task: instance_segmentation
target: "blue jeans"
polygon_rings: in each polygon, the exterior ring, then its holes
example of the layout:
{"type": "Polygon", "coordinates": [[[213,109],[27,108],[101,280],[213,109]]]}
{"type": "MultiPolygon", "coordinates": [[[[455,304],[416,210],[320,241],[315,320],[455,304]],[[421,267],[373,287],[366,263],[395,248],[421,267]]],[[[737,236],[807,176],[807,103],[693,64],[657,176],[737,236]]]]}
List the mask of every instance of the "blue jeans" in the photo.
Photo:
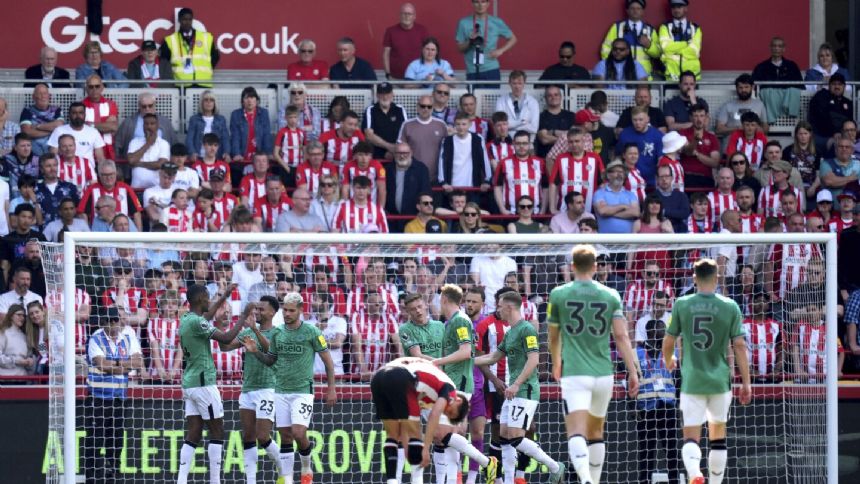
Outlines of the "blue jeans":
{"type": "MultiPolygon", "coordinates": [[[[499,69],[494,69],[492,70],[475,72],[475,73],[466,73],[466,79],[471,81],[474,80],[488,80],[497,81],[501,80],[500,71],[499,69]]],[[[480,84],[473,84],[472,89],[496,89],[500,88],[500,84],[490,84],[486,85],[480,84]]]]}

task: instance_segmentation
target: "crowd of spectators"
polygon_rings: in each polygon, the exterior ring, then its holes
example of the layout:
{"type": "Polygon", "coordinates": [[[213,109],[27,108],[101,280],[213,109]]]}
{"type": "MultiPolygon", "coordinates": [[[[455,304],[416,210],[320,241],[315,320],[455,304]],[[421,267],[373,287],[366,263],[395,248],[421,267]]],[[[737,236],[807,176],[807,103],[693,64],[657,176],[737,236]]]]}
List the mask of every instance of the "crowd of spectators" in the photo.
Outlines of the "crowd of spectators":
{"type": "MultiPolygon", "coordinates": [[[[34,101],[14,124],[0,99],[3,156],[0,183],[3,289],[0,302],[0,374],[16,375],[44,371],[45,305],[59,304],[58,295],[46,294],[38,241],[59,242],[68,231],[423,233],[688,233],[833,232],[839,234],[840,335],[846,352],[860,357],[860,276],[853,265],[859,249],[860,144],[845,70],[833,62],[833,50],[822,45],[817,63],[803,77],[797,64],[784,58],[785,42],[777,36],[771,41],[771,57],[735,80],[736,99],[711,107],[697,93],[702,30],[687,18],[687,1],[671,0],[672,19],[657,28],[641,21],[645,1],[626,0],[628,18],[612,25],[593,73],[573,63],[575,44],[562,42],[558,62],[539,78],[562,83],[543,86],[544,107],[527,92],[527,73],[514,69],[490,119],[477,116],[475,95],[465,94],[450,108],[454,72],[410,3],[400,9],[400,23],[386,30],[383,54],[387,82],[373,84],[377,101],[369,106],[351,106],[345,95],[336,97],[325,114],[307,103],[308,81],[376,80],[376,74],[348,37],[337,42],[338,62],[330,66],[315,58],[317,45],[307,38],[300,43],[300,60],[288,67],[289,101],[274,127],[254,87],[245,88],[235,106],[217,106],[212,92],[204,92],[182,135],[155,108],[155,95],[142,89],[136,114],[122,120],[104,89],[129,79],[192,80],[205,87],[219,56],[213,46],[180,59],[183,43],[211,37],[190,28],[193,12],[183,8],[179,30],[158,46],[149,39],[124,73],[103,59],[97,42],[86,45],[74,80],[57,65],[56,51],[42,49],[40,67],[29,69],[34,101]],[[656,107],[646,85],[638,88],[630,106],[619,113],[609,113],[605,91],[594,91],[587,106],[575,113],[562,108],[563,88],[587,79],[635,81],[653,79],[661,67],[664,78],[677,80],[679,94],[656,107]],[[815,90],[807,119],[798,119],[791,144],[768,138],[770,122],[781,116],[796,116],[800,89],[815,90]],[[395,89],[431,86],[431,92],[418,98],[414,119],[393,101],[395,89]],[[85,88],[83,99],[66,106],[51,105],[51,89],[77,81],[85,88]],[[756,81],[798,81],[761,90],[753,97],[756,81]]],[[[262,256],[228,248],[208,254],[181,251],[79,248],[76,277],[80,351],[100,308],[115,307],[126,324],[136,330],[148,351],[146,378],[175,380],[181,359],[176,330],[188,284],[207,284],[213,298],[237,281],[221,325],[238,316],[246,302],[299,290],[305,295],[306,317],[322,327],[340,372],[365,376],[400,351],[396,327],[409,317],[399,303],[406,293],[422,294],[434,319],[439,317],[437,289],[445,282],[484,288],[490,313],[494,292],[513,278],[543,321],[543,300],[554,285],[571,279],[567,262],[553,257],[451,256],[449,247],[421,247],[406,257],[343,257],[336,246],[320,253],[262,256]]],[[[632,332],[642,333],[648,320],[665,318],[675,297],[690,289],[689,266],[696,257],[710,254],[719,261],[721,292],[737,300],[746,315],[755,371],[761,381],[778,381],[784,372],[815,375],[821,362],[815,358],[824,311],[822,254],[814,243],[602,255],[597,278],[622,292],[632,332]]],[[[499,59],[518,39],[502,19],[487,14],[488,0],[473,0],[474,13],[460,21],[456,36],[469,80],[499,80],[499,59]]],[[[221,372],[238,373],[241,356],[214,349],[221,372]]]]}

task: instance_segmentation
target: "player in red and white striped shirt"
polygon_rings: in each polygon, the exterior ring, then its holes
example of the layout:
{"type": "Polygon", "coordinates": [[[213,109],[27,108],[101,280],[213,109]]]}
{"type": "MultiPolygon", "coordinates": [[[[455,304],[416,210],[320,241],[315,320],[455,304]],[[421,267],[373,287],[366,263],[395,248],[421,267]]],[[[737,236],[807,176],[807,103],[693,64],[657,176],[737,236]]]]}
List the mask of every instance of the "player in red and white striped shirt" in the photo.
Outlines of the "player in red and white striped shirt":
{"type": "Polygon", "coordinates": [[[319,138],[319,142],[325,147],[325,159],[335,164],[341,169],[347,162],[353,158],[352,149],[359,141],[364,141],[365,137],[359,128],[359,119],[357,114],[352,111],[347,111],[344,116],[340,126],[336,129],[323,132],[319,138]]]}
{"type": "Polygon", "coordinates": [[[290,210],[293,202],[285,192],[281,180],[271,175],[266,182],[266,196],[262,199],[257,201],[254,211],[254,222],[263,232],[271,232],[274,228],[276,222],[280,214],[290,210]]]}
{"type": "Polygon", "coordinates": [[[351,182],[356,176],[366,176],[371,182],[371,202],[384,204],[386,199],[386,171],[379,161],[372,159],[373,151],[373,147],[369,142],[361,141],[354,146],[353,151],[354,159],[345,164],[342,171],[342,177],[341,198],[346,199],[353,197],[351,182]]]}
{"type": "Polygon", "coordinates": [[[518,131],[514,137],[515,155],[499,162],[494,171],[493,175],[494,195],[501,214],[509,214],[516,213],[518,200],[524,196],[529,196],[533,201],[533,210],[534,214],[546,213],[548,209],[547,197],[549,181],[543,159],[530,155],[532,144],[528,133],[524,131],[518,131]]]}
{"type": "Polygon", "coordinates": [[[628,174],[623,187],[635,194],[641,206],[644,201],[646,196],[647,182],[644,177],[636,166],[639,158],[639,148],[637,144],[633,143],[628,143],[623,149],[622,158],[627,169],[628,174]]]}
{"type": "Polygon", "coordinates": [[[370,201],[369,197],[371,186],[370,180],[363,176],[357,176],[353,181],[353,198],[342,202],[339,206],[334,219],[334,227],[336,232],[349,233],[375,232],[388,233],[389,229],[385,212],[381,205],[370,201]]]}
{"type": "Polygon", "coordinates": [[[350,318],[350,332],[352,336],[353,350],[360,373],[365,376],[376,371],[393,359],[402,356],[402,350],[398,335],[397,315],[390,312],[383,312],[383,301],[381,295],[372,292],[368,294],[366,311],[355,312],[350,318]]]}
{"type": "Polygon", "coordinates": [[[202,143],[204,155],[191,166],[199,175],[201,182],[201,187],[211,188],[210,176],[214,170],[222,170],[225,174],[224,180],[227,184],[227,191],[231,190],[232,182],[230,174],[230,166],[226,161],[217,159],[217,154],[220,146],[220,142],[217,135],[213,133],[208,133],[203,136],[202,143]]]}
{"type": "Polygon", "coordinates": [[[299,126],[299,110],[297,106],[290,105],[285,108],[286,127],[279,130],[275,138],[274,158],[287,173],[292,173],[297,166],[302,163],[303,157],[304,145],[306,141],[306,133],[304,129],[299,126]]]}
{"type": "MultiPolygon", "coordinates": [[[[774,244],[771,248],[764,266],[765,287],[770,291],[773,299],[782,299],[790,291],[806,280],[805,272],[810,260],[822,257],[817,244],[803,243],[801,244],[774,244]]],[[[793,214],[788,221],[787,228],[789,232],[803,232],[805,224],[804,216],[800,214],[793,214]]]]}
{"type": "Polygon", "coordinates": [[[240,182],[240,202],[248,207],[253,212],[257,203],[266,197],[266,186],[267,180],[270,176],[268,155],[261,153],[256,153],[253,158],[252,163],[252,172],[244,176],[240,182]]]}
{"type": "Polygon", "coordinates": [[[79,193],[83,192],[89,185],[97,181],[96,170],[93,161],[88,159],[76,156],[76,151],[77,145],[74,137],[69,134],[64,134],[58,138],[58,176],[60,180],[69,182],[75,185],[78,189],[79,193]]]}
{"type": "Polygon", "coordinates": [[[509,126],[507,114],[501,111],[493,114],[491,119],[492,136],[488,137],[488,141],[486,144],[486,151],[493,170],[495,170],[498,163],[502,160],[513,156],[514,150],[509,133],[509,126]]]}
{"type": "Polygon", "coordinates": [[[173,381],[181,375],[182,352],[179,342],[179,296],[177,291],[164,291],[157,302],[159,312],[158,317],[149,319],[147,326],[147,337],[149,341],[151,364],[149,371],[152,377],[160,379],[166,382],[173,381]]]}
{"type": "Polygon", "coordinates": [[[725,211],[737,209],[736,193],[731,189],[734,183],[734,173],[729,167],[724,167],[719,170],[717,188],[707,195],[710,211],[710,216],[712,224],[719,224],[721,214],[725,211]]]}
{"type": "Polygon", "coordinates": [[[770,317],[769,296],[764,292],[759,292],[753,296],[751,308],[751,315],[743,321],[750,365],[751,373],[756,382],[763,383],[769,383],[781,381],[782,377],[782,341],[783,337],[781,324],[770,317]]]}
{"type": "Polygon", "coordinates": [[[730,135],[726,149],[725,157],[730,158],[735,152],[740,152],[744,153],[749,161],[750,166],[756,171],[764,158],[765,148],[768,142],[767,138],[760,128],[760,119],[758,115],[750,110],[741,114],[741,121],[742,127],[736,130],[730,135]]]}
{"type": "Polygon", "coordinates": [[[661,267],[658,261],[646,261],[642,273],[642,279],[638,279],[628,285],[625,291],[624,298],[624,306],[628,316],[628,321],[637,321],[645,311],[651,311],[651,306],[655,292],[660,291],[665,292],[671,301],[674,297],[674,289],[670,283],[665,280],[660,278],[661,267]]]}
{"type": "Polygon", "coordinates": [[[172,195],[171,203],[168,207],[161,211],[161,222],[167,226],[167,231],[172,233],[179,232],[189,232],[193,231],[193,211],[189,206],[187,190],[181,189],[175,189],[172,195]]]}
{"type": "Polygon", "coordinates": [[[315,197],[319,194],[320,180],[327,176],[339,177],[338,167],[334,164],[324,160],[324,150],[323,145],[316,141],[310,141],[305,149],[305,161],[296,168],[296,174],[295,178],[296,188],[305,188],[315,197]]]}
{"type": "Polygon", "coordinates": [[[599,186],[604,167],[601,157],[596,153],[584,151],[584,131],[580,128],[570,129],[567,135],[570,152],[559,155],[554,164],[552,172],[549,177],[549,208],[551,213],[567,210],[563,200],[567,193],[575,191],[583,195],[585,202],[585,211],[591,214],[593,194],[599,186]]]}

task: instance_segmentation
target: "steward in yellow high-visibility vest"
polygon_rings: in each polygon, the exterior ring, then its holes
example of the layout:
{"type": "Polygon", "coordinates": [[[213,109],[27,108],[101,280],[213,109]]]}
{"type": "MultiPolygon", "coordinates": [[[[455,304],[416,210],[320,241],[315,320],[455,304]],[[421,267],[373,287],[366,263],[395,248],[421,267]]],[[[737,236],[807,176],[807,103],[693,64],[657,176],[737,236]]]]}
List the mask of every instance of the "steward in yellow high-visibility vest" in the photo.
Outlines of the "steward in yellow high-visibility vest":
{"type": "Polygon", "coordinates": [[[210,33],[192,29],[193,15],[192,9],[184,8],[179,11],[179,30],[165,37],[161,47],[161,57],[169,61],[172,68],[174,79],[181,81],[194,81],[194,85],[204,87],[212,87],[213,70],[219,59],[220,55],[214,44],[214,36],[210,33]]]}
{"type": "Polygon", "coordinates": [[[658,60],[661,54],[657,29],[642,20],[646,0],[626,0],[626,7],[628,18],[614,23],[609,29],[602,44],[600,54],[602,59],[606,59],[610,54],[613,41],[618,38],[623,38],[630,44],[632,57],[641,64],[650,77],[653,69],[652,62],[658,60]]]}
{"type": "Polygon", "coordinates": [[[670,0],[672,19],[661,25],[658,36],[662,51],[661,60],[665,69],[665,76],[667,80],[678,80],[682,72],[691,70],[696,76],[697,80],[701,78],[701,67],[700,60],[702,44],[702,32],[700,26],[688,20],[686,15],[687,11],[688,0],[670,0]]]}

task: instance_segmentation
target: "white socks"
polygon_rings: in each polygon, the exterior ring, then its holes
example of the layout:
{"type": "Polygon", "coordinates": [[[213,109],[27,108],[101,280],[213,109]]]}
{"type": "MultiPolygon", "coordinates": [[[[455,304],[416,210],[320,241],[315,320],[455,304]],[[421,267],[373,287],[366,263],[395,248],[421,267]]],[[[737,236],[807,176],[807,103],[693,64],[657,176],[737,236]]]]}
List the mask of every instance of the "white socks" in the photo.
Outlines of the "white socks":
{"type": "Polygon", "coordinates": [[[688,479],[693,479],[691,478],[702,476],[700,466],[702,454],[699,445],[693,441],[687,441],[682,447],[682,452],[681,450],[683,464],[686,470],[688,479]]]}
{"type": "Polygon", "coordinates": [[[725,439],[719,439],[710,441],[710,449],[708,459],[709,478],[708,482],[712,484],[721,484],[725,476],[725,472],[727,459],[727,451],[725,439]]]}
{"type": "Polygon", "coordinates": [[[444,454],[446,462],[446,482],[449,484],[457,484],[458,476],[462,466],[461,455],[457,450],[449,446],[445,450],[444,454]]]}
{"type": "Polygon", "coordinates": [[[486,467],[489,462],[489,458],[482,453],[476,448],[462,435],[451,433],[449,435],[447,445],[455,449],[478,463],[482,467],[486,467]]]}
{"type": "Polygon", "coordinates": [[[188,475],[192,466],[195,451],[197,446],[185,441],[182,446],[180,452],[180,463],[177,484],[187,484],[188,475]]]}
{"type": "Polygon", "coordinates": [[[513,484],[514,481],[517,463],[517,451],[508,441],[503,439],[501,447],[502,455],[502,466],[504,478],[504,484],[513,484]]]}
{"type": "Polygon", "coordinates": [[[605,459],[606,447],[604,441],[601,440],[592,441],[588,444],[590,472],[593,484],[599,484],[605,459]]]}
{"type": "Polygon", "coordinates": [[[447,462],[444,448],[438,446],[434,446],[432,457],[436,479],[435,483],[445,483],[447,462]]]}
{"type": "Polygon", "coordinates": [[[398,483],[402,483],[402,477],[406,458],[405,453],[405,449],[399,446],[397,452],[397,457],[396,478],[398,483]]]}
{"type": "Polygon", "coordinates": [[[558,472],[560,465],[553,459],[546,454],[537,443],[527,438],[523,438],[516,447],[516,450],[525,454],[533,458],[548,468],[550,472],[554,473],[558,472]]]}
{"type": "Polygon", "coordinates": [[[221,484],[222,451],[223,445],[222,441],[211,440],[208,445],[207,450],[209,461],[209,466],[210,484],[221,484]]]}
{"type": "Polygon", "coordinates": [[[279,445],[272,440],[269,440],[269,444],[264,447],[265,452],[270,459],[275,465],[278,472],[279,476],[281,476],[280,471],[281,471],[279,461],[279,445]]]}
{"type": "Polygon", "coordinates": [[[589,466],[589,449],[585,438],[581,435],[573,435],[568,441],[570,460],[582,484],[591,483],[591,478],[589,466]]]}
{"type": "Polygon", "coordinates": [[[289,450],[281,449],[279,456],[279,473],[281,477],[284,477],[287,484],[293,484],[294,459],[295,455],[292,449],[292,444],[288,444],[289,450]]]}
{"type": "Polygon", "coordinates": [[[245,468],[246,484],[256,484],[257,464],[257,447],[255,442],[244,444],[243,457],[245,468]]]}

